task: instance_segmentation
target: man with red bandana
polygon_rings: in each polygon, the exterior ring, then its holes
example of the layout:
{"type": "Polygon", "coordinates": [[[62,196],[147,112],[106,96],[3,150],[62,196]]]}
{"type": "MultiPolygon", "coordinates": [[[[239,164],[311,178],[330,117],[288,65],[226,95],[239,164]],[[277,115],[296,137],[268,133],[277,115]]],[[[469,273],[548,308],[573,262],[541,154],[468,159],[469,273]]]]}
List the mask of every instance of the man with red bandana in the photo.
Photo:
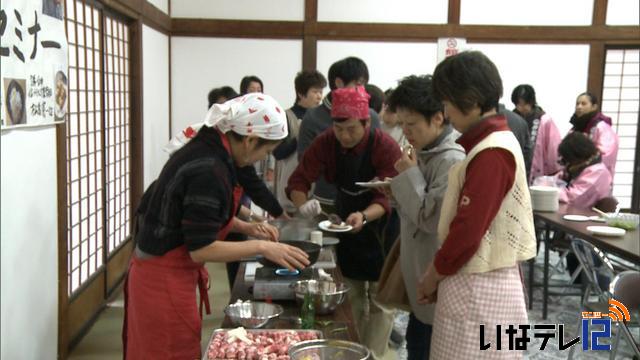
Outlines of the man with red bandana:
{"type": "Polygon", "coordinates": [[[357,186],[355,182],[367,182],[375,178],[382,179],[398,175],[393,165],[401,156],[401,150],[392,138],[379,129],[371,129],[368,104],[369,96],[362,86],[333,90],[331,115],[334,125],[319,135],[305,152],[298,166],[290,178],[286,192],[301,214],[306,217],[319,216],[321,208],[317,199],[307,199],[312,185],[322,174],[329,183],[335,184],[338,190],[335,201],[337,214],[354,229],[346,233],[339,233],[340,242],[337,247],[338,264],[351,288],[350,297],[354,314],[363,343],[371,349],[375,358],[381,358],[388,349],[387,344],[393,323],[393,312],[382,308],[373,300],[377,289],[377,283],[384,261],[385,239],[395,239],[397,234],[383,234],[390,209],[389,201],[381,192],[357,186]]]}

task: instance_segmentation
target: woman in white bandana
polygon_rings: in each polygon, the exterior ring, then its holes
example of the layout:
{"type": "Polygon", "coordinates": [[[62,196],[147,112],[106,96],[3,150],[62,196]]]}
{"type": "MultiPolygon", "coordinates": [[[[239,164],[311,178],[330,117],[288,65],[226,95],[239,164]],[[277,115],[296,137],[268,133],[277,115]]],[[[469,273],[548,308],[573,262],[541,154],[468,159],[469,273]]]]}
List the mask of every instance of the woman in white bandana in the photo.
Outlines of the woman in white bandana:
{"type": "Polygon", "coordinates": [[[158,178],[144,194],[137,215],[136,249],[131,261],[125,287],[125,322],[123,327],[124,359],[195,359],[201,357],[200,350],[202,304],[208,309],[207,286],[208,278],[202,263],[235,261],[247,257],[261,255],[289,269],[303,268],[309,264],[307,256],[301,249],[278,243],[278,230],[269,225],[248,223],[235,218],[239,195],[234,168],[248,165],[262,159],[287,136],[285,110],[269,95],[254,93],[211,107],[203,123],[188,127],[167,145],[166,150],[172,154],[158,178]],[[244,233],[259,240],[236,242],[219,241],[230,231],[244,233]],[[200,293],[200,315],[196,299],[196,287],[200,293]]]}

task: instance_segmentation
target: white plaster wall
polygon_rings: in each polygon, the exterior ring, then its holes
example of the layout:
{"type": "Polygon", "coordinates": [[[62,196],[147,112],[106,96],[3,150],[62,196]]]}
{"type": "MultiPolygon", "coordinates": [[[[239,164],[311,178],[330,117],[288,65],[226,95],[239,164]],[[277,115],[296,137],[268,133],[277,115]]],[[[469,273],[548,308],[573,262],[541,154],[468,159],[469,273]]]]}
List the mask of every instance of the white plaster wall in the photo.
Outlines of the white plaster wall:
{"type": "MultiPolygon", "coordinates": [[[[503,44],[492,44],[470,43],[467,48],[484,52],[498,66],[503,82],[504,94],[501,100],[510,110],[514,107],[510,99],[513,88],[522,83],[529,83],[536,89],[538,102],[554,119],[563,135],[570,129],[569,119],[573,113],[576,95],[586,90],[587,83],[589,45],[503,44]]],[[[420,44],[416,43],[360,42],[339,41],[318,41],[318,70],[326,74],[331,63],[348,56],[358,56],[367,63],[370,74],[370,82],[385,90],[396,85],[398,80],[405,76],[413,74],[432,74],[436,65],[437,47],[435,43],[420,44]]]]}
{"type": "Polygon", "coordinates": [[[171,16],[178,18],[205,18],[226,19],[249,20],[271,20],[302,21],[304,18],[304,0],[236,0],[232,1],[224,0],[178,0],[171,2],[171,16]]]}
{"type": "Polygon", "coordinates": [[[55,127],[49,127],[3,132],[1,136],[1,240],[1,295],[0,299],[1,316],[1,347],[0,358],[5,359],[55,359],[57,354],[58,322],[58,280],[56,146],[55,127]]]}
{"type": "Polygon", "coordinates": [[[302,68],[302,40],[267,40],[245,39],[180,37],[172,37],[171,46],[172,135],[191,124],[203,121],[207,108],[207,94],[213,88],[229,85],[237,91],[242,77],[249,75],[256,75],[264,82],[265,93],[272,96],[285,108],[291,107],[295,99],[294,82],[295,75],[302,68]]]}
{"type": "Polygon", "coordinates": [[[508,25],[588,25],[592,24],[593,0],[538,0],[534,2],[527,0],[461,0],[460,24],[508,25]]]}
{"type": "Polygon", "coordinates": [[[376,85],[384,91],[390,87],[395,87],[401,78],[412,74],[431,74],[436,65],[437,43],[409,43],[375,42],[329,41],[318,41],[317,62],[317,67],[326,77],[329,67],[335,62],[349,56],[355,56],[361,58],[367,65],[370,76],[369,83],[376,85]]]}
{"type": "Polygon", "coordinates": [[[144,185],[145,189],[157,177],[169,156],[161,148],[168,142],[170,129],[169,120],[169,36],[143,25],[142,39],[143,55],[143,114],[144,172],[144,185]]]}
{"type": "Polygon", "coordinates": [[[631,25],[640,26],[640,1],[636,0],[608,0],[607,5],[607,12],[606,25],[631,25]]]}
{"type": "Polygon", "coordinates": [[[350,22],[383,23],[446,23],[448,12],[448,0],[396,0],[392,2],[385,0],[318,0],[318,20],[330,22],[350,22]]]}
{"type": "Polygon", "coordinates": [[[487,55],[497,66],[503,82],[503,97],[501,101],[509,109],[513,109],[514,105],[511,101],[511,93],[516,86],[523,83],[527,83],[533,86],[536,91],[537,101],[543,108],[555,121],[563,135],[571,128],[569,120],[574,111],[576,96],[586,90],[587,85],[589,45],[505,44],[491,44],[467,43],[468,48],[481,51],[487,55]]]}
{"type": "Polygon", "coordinates": [[[169,14],[169,1],[171,0],[147,0],[147,1],[155,6],[166,14],[169,14]]]}

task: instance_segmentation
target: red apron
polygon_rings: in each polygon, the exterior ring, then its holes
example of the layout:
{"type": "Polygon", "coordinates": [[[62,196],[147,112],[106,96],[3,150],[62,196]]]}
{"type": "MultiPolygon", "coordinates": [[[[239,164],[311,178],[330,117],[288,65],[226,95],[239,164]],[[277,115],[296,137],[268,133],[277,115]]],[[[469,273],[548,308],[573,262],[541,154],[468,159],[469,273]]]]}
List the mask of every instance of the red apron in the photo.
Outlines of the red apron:
{"type": "MultiPolygon", "coordinates": [[[[206,307],[206,313],[211,314],[207,290],[208,274],[203,264],[194,262],[191,258],[185,244],[166,253],[162,256],[140,259],[133,253],[124,287],[125,307],[125,317],[123,327],[123,358],[131,360],[142,359],[201,359],[200,343],[201,339],[202,307],[206,307]],[[200,296],[199,312],[195,294],[196,287],[200,296]]],[[[233,218],[237,211],[242,191],[242,187],[236,186],[233,193],[233,205],[230,219],[218,233],[218,239],[224,239],[233,226],[233,218]]],[[[229,141],[224,134],[220,133],[221,140],[226,150],[230,153],[229,141]]]]}

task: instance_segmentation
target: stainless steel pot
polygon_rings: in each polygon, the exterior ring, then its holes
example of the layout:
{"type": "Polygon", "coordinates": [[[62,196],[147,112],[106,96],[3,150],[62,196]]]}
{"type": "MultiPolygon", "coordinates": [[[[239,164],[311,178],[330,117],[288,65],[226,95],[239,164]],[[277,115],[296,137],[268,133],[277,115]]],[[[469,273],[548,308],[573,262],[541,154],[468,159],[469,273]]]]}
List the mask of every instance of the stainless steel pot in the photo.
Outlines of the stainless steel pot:
{"type": "Polygon", "coordinates": [[[312,340],[299,342],[289,348],[288,353],[291,360],[341,360],[365,360],[370,358],[371,354],[368,348],[363,345],[353,342],[341,340],[326,339],[320,340],[312,340]]]}
{"type": "Polygon", "coordinates": [[[317,229],[317,221],[312,219],[296,218],[291,219],[278,219],[269,221],[270,224],[278,228],[281,239],[291,240],[308,241],[310,238],[310,232],[317,229]]]}

